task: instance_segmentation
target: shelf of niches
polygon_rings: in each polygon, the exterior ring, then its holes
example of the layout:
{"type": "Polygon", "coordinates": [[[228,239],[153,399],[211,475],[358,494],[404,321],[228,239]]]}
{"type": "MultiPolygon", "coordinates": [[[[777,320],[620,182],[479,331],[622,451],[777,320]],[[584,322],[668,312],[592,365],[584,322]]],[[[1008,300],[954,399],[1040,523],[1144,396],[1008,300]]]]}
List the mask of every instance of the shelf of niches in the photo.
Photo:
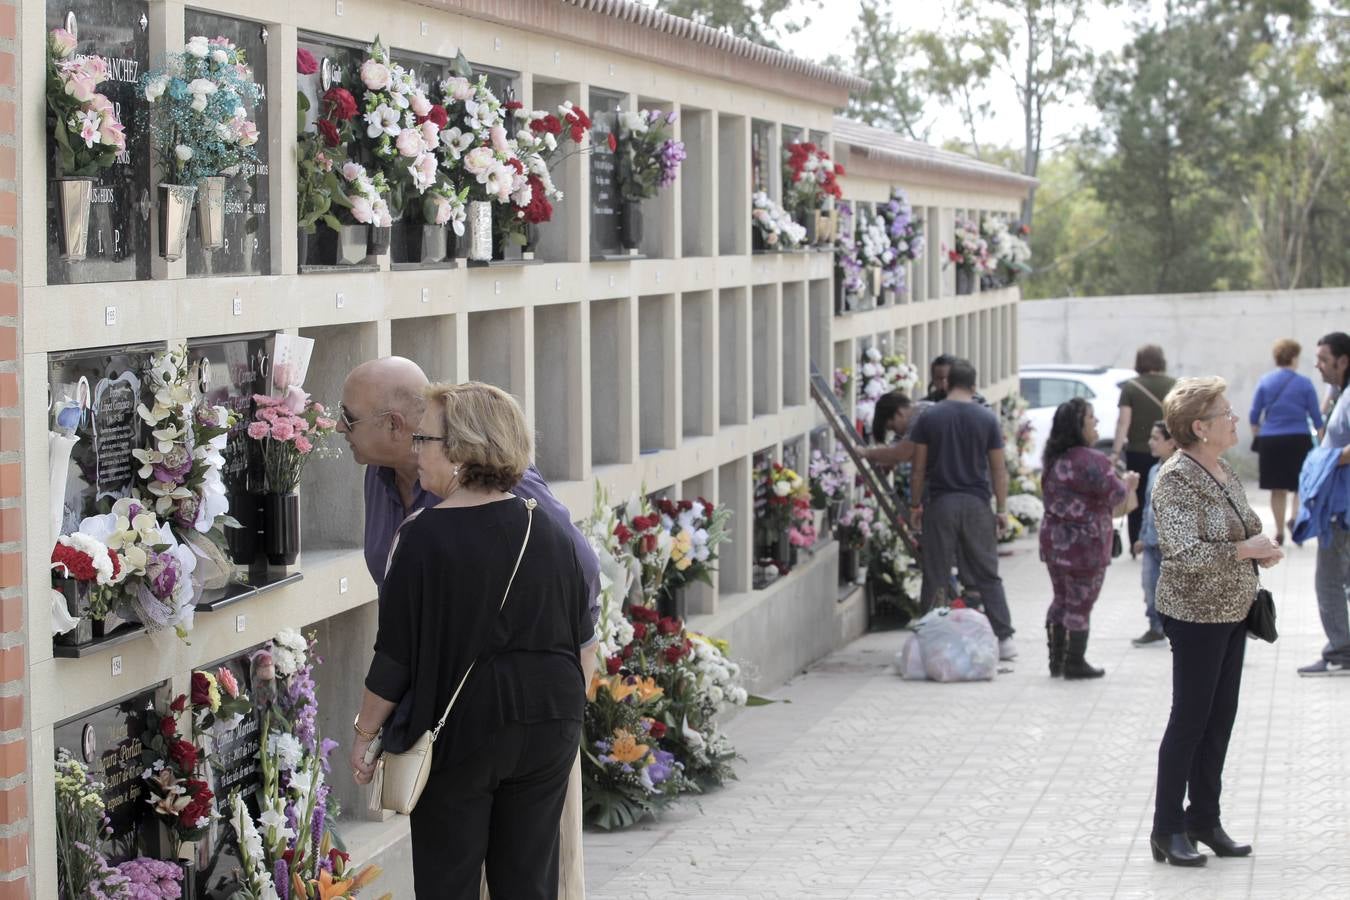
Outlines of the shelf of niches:
{"type": "Polygon", "coordinates": [[[267,641],[281,629],[303,627],[372,602],[376,595],[360,549],[303,553],[291,571],[303,571],[304,578],[251,597],[216,613],[197,612],[187,643],[178,639],[171,631],[137,637],[105,652],[71,660],[52,657],[47,604],[43,591],[30,591],[29,608],[32,688],[30,723],[33,730],[47,727],[87,709],[96,708],[138,690],[267,641]],[[115,675],[114,659],[121,672],[115,675]]]}

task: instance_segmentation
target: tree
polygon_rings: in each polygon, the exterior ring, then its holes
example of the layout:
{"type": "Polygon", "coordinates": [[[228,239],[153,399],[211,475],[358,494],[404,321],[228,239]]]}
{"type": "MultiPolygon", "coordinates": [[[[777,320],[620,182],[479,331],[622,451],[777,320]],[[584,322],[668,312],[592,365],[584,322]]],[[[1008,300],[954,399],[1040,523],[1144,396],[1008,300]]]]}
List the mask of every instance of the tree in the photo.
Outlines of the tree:
{"type": "Polygon", "coordinates": [[[799,31],[810,23],[809,15],[794,19],[787,14],[792,7],[811,9],[821,6],[821,0],[656,0],[654,5],[662,11],[722,30],[762,45],[781,49],[775,38],[785,33],[790,34],[799,31]]]}

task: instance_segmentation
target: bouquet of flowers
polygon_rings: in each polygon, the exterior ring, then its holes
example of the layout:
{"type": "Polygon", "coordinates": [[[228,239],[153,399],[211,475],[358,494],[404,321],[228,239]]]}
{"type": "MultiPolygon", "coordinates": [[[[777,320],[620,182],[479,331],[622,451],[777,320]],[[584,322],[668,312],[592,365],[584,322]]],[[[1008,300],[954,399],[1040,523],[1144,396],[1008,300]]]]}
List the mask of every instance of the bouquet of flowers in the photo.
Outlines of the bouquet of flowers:
{"type": "Polygon", "coordinates": [[[865,550],[877,529],[877,514],[874,500],[868,499],[854,504],[840,513],[834,529],[834,536],[844,548],[856,551],[865,550]]]}
{"type": "Polygon", "coordinates": [[[94,781],[85,766],[75,759],[64,749],[59,749],[55,763],[56,826],[57,842],[57,871],[60,897],[83,897],[100,881],[101,871],[108,865],[97,852],[102,840],[111,833],[102,796],[103,785],[94,781]]]}
{"type": "Polygon", "coordinates": [[[994,269],[995,264],[989,252],[988,242],[980,235],[980,228],[975,222],[962,218],[957,218],[955,225],[954,247],[947,251],[949,263],[955,264],[959,272],[971,275],[982,275],[991,273],[994,269]]]}
{"type": "Polygon", "coordinates": [[[337,219],[340,223],[353,224],[366,224],[376,227],[391,227],[392,215],[387,199],[389,188],[383,172],[376,172],[372,177],[361,164],[348,161],[328,174],[331,203],[338,207],[337,219]]]}
{"type": "Polygon", "coordinates": [[[907,362],[904,356],[899,354],[885,354],[877,347],[869,347],[863,352],[859,366],[860,381],[855,411],[857,425],[861,434],[869,434],[876,403],[881,396],[895,390],[900,390],[912,397],[919,385],[920,374],[917,367],[907,362]]]}
{"type": "Polygon", "coordinates": [[[621,523],[618,514],[610,504],[608,495],[597,478],[595,486],[593,510],[581,529],[599,561],[600,602],[600,617],[597,625],[599,642],[597,651],[602,659],[613,657],[633,639],[632,623],[623,613],[624,602],[632,585],[641,575],[635,571],[636,562],[632,555],[630,541],[620,539],[621,523]]]}
{"type": "Polygon", "coordinates": [[[842,189],[837,179],[845,174],[842,164],[834,163],[825,150],[810,142],[797,142],[787,145],[784,151],[785,205],[799,215],[809,214],[824,208],[827,198],[842,200],[842,189]]]}
{"type": "Polygon", "coordinates": [[[1002,219],[985,217],[980,224],[980,232],[988,247],[992,262],[992,273],[1000,284],[1014,284],[1019,276],[1030,272],[1031,251],[1026,239],[1030,234],[1030,227],[1020,222],[1010,225],[1002,219]]]}
{"type": "Polygon", "coordinates": [[[662,528],[671,535],[671,554],[663,578],[663,590],[672,591],[696,581],[712,586],[711,576],[717,557],[716,547],[730,539],[727,528],[732,512],[728,506],[717,507],[701,497],[694,501],[661,499],[655,503],[662,528]]]}
{"type": "MultiPolygon", "coordinates": [[[[297,91],[298,130],[297,143],[298,202],[297,216],[300,229],[311,235],[320,221],[336,232],[340,223],[332,211],[335,190],[340,193],[340,184],[332,175],[345,159],[346,146],[351,139],[351,122],[357,114],[356,99],[343,87],[335,85],[322,95],[312,130],[306,127],[311,104],[303,91],[297,91]]],[[[318,71],[319,63],[307,49],[297,47],[297,75],[312,75],[318,71]]]]}
{"type": "Polygon", "coordinates": [[[46,105],[52,117],[58,175],[70,177],[93,177],[115,163],[118,154],[125,150],[125,132],[114,105],[105,95],[96,91],[96,87],[110,77],[106,60],[96,55],[75,56],[76,38],[63,28],[56,28],[49,35],[47,50],[46,105]]]}
{"type": "Polygon", "coordinates": [[[618,114],[617,159],[620,192],[625,201],[636,201],[654,198],[658,190],[673,184],[686,154],[684,144],[670,136],[669,130],[679,115],[673,110],[668,113],[644,109],[637,112],[622,112],[618,114]]]}
{"type": "Polygon", "coordinates": [[[195,774],[201,758],[199,749],[180,732],[176,716],[188,709],[188,695],[179,695],[172,702],[168,712],[163,713],[153,708],[146,711],[146,726],[142,741],[142,761],[146,768],[142,776],[154,813],[169,829],[178,844],[195,841],[204,835],[213,813],[213,794],[207,783],[195,774]]]}
{"type": "Polygon", "coordinates": [[[191,680],[190,701],[195,732],[205,732],[217,728],[223,732],[237,727],[251,712],[253,708],[248,696],[241,692],[237,679],[227,667],[221,666],[214,673],[206,671],[194,671],[191,680]]]}
{"type": "Polygon", "coordinates": [[[915,218],[905,192],[899,187],[892,189],[891,198],[877,209],[890,241],[893,254],[891,263],[883,265],[883,287],[899,292],[904,290],[905,283],[905,262],[921,259],[924,248],[923,221],[915,218]]]}
{"type": "Polygon", "coordinates": [[[442,81],[439,87],[448,116],[447,127],[440,132],[441,153],[440,163],[456,181],[469,187],[468,200],[528,207],[531,199],[528,171],[513,145],[507,128],[509,111],[488,86],[486,75],[479,75],[476,81],[471,80],[472,71],[462,53],[454,63],[455,74],[442,81]]]}
{"type": "Polygon", "coordinates": [[[640,588],[640,603],[653,606],[663,586],[666,573],[673,551],[672,534],[662,526],[660,515],[643,493],[630,498],[626,505],[623,518],[616,526],[615,535],[635,561],[635,589],[640,588]]]}
{"type": "Polygon", "coordinates": [[[844,467],[849,457],[842,451],[837,451],[828,456],[818,450],[813,450],[808,467],[812,508],[820,510],[826,509],[832,504],[841,502],[853,480],[845,473],[844,467]]]}
{"type": "Polygon", "coordinates": [[[181,52],[169,54],[165,66],[143,76],[140,85],[153,113],[151,137],[165,170],[177,185],[195,185],[201,178],[235,174],[243,163],[256,161],[257,126],[249,117],[249,109],[257,104],[260,94],[242,51],[224,37],[209,39],[201,35],[190,38],[181,52]]]}
{"type": "Polygon", "coordinates": [[[792,526],[793,518],[792,511],[794,503],[797,499],[805,499],[809,507],[809,488],[796,472],[774,461],[765,473],[768,490],[768,503],[765,524],[773,535],[792,526]]]}
{"type": "MultiPolygon", "coordinates": [[[[505,238],[522,245],[529,243],[528,226],[542,224],[552,220],[554,203],[563,199],[563,193],[552,180],[551,170],[563,159],[589,149],[591,120],[584,110],[567,101],[558,107],[558,115],[542,111],[532,111],[528,117],[528,127],[518,129],[514,138],[508,140],[526,173],[526,187],[513,193],[510,214],[499,218],[498,222],[505,238]],[[563,148],[569,142],[575,146],[571,152],[564,152],[563,148]]],[[[517,102],[505,103],[507,131],[515,129],[523,107],[517,102]]]]}
{"type": "Polygon", "coordinates": [[[752,221],[755,227],[757,236],[766,249],[794,249],[805,241],[807,233],[806,228],[794,221],[789,213],[762,191],[757,191],[752,198],[752,221]]]}
{"type": "Polygon", "coordinates": [[[1042,495],[1039,479],[1028,463],[1027,458],[1032,446],[1034,427],[1026,414],[1027,404],[1020,394],[1014,393],[1005,397],[1000,404],[1000,415],[1007,451],[1005,455],[1009,476],[1009,495],[1029,494],[1038,498],[1042,495]]]}
{"type": "MultiPolygon", "coordinates": [[[[52,550],[51,565],[54,590],[58,590],[62,581],[72,581],[80,596],[88,601],[87,615],[93,619],[105,619],[119,604],[122,596],[120,588],[130,572],[120,554],[112,551],[101,541],[90,535],[77,531],[59,537],[52,550]]],[[[57,633],[68,631],[78,623],[78,619],[62,620],[63,626],[57,633]]],[[[63,601],[59,608],[66,608],[63,601]]]]}
{"type": "Polygon", "coordinates": [[[1008,512],[1028,530],[1034,530],[1038,528],[1044,517],[1044,505],[1040,498],[1031,493],[1021,493],[1008,496],[1008,512]]]}
{"type": "Polygon", "coordinates": [[[255,419],[247,428],[249,438],[261,442],[264,474],[264,489],[267,493],[288,494],[297,491],[305,462],[311,454],[336,428],[336,421],[326,416],[326,409],[298,387],[291,386],[284,397],[253,395],[256,406],[255,419]]]}
{"type": "Polygon", "coordinates": [[[854,219],[852,207],[846,202],[840,202],[839,209],[842,223],[835,241],[835,259],[839,272],[838,277],[845,300],[845,307],[852,308],[851,300],[862,296],[866,289],[866,285],[863,275],[864,262],[858,240],[854,233],[854,219]]]}
{"type": "Polygon", "coordinates": [[[846,397],[853,380],[853,371],[850,367],[834,368],[832,379],[832,390],[842,402],[846,397]]]}
{"type": "Polygon", "coordinates": [[[456,236],[463,236],[465,229],[467,210],[466,202],[468,194],[468,187],[457,189],[443,173],[438,176],[435,184],[423,194],[421,215],[424,222],[434,225],[449,225],[456,236]]]}

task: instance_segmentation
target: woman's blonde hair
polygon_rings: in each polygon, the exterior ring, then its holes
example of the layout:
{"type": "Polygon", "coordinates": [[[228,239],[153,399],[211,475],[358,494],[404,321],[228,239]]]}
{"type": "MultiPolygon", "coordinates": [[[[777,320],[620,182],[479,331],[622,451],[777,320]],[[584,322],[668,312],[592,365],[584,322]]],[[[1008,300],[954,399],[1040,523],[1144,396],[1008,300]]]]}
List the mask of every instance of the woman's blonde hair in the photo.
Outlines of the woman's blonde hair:
{"type": "Polygon", "coordinates": [[[514,397],[496,386],[479,382],[468,382],[463,384],[437,383],[427,386],[424,392],[429,408],[438,410],[441,415],[445,440],[443,447],[448,458],[459,466],[459,481],[465,487],[509,491],[518,483],[531,462],[533,449],[531,436],[523,412],[514,397]]]}
{"type": "Polygon", "coordinates": [[[1192,446],[1199,441],[1193,425],[1207,416],[1213,403],[1225,393],[1228,384],[1218,376],[1180,378],[1164,399],[1163,409],[1166,425],[1177,444],[1182,447],[1192,446]]]}
{"type": "Polygon", "coordinates": [[[1272,355],[1277,366],[1287,366],[1293,363],[1301,354],[1301,345],[1295,340],[1288,338],[1282,338],[1275,342],[1272,349],[1272,355]]]}

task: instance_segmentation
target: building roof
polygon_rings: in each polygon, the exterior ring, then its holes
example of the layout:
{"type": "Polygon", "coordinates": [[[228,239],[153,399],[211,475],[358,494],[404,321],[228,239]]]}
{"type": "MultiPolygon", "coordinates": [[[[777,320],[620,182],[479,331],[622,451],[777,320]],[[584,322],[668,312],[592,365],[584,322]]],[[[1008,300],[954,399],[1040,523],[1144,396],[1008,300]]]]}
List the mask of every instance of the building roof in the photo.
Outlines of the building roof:
{"type": "Polygon", "coordinates": [[[1037,179],[965,155],[904,138],[897,134],[843,117],[835,117],[832,131],[836,144],[845,144],[855,153],[865,158],[906,170],[945,178],[960,177],[1025,193],[1039,183],[1037,179]]]}

